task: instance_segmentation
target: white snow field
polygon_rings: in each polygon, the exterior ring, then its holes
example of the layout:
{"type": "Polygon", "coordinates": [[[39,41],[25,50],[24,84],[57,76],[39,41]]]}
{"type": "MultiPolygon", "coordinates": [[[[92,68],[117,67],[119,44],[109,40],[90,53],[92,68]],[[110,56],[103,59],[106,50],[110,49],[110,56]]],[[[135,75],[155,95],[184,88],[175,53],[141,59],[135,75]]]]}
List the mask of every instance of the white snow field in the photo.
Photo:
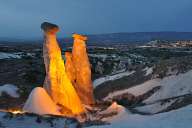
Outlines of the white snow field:
{"type": "Polygon", "coordinates": [[[94,88],[95,88],[103,83],[107,82],[108,81],[116,80],[126,76],[128,76],[134,73],[135,71],[130,72],[128,71],[126,72],[120,73],[113,75],[108,75],[104,77],[99,78],[93,81],[94,88]]]}
{"type": "MultiPolygon", "coordinates": [[[[165,113],[153,114],[161,111],[165,109],[176,101],[174,99],[168,102],[162,103],[157,101],[165,99],[172,98],[183,95],[192,93],[192,70],[185,73],[177,75],[168,76],[162,79],[155,79],[149,80],[144,83],[127,89],[114,92],[109,94],[104,100],[110,100],[112,97],[126,93],[130,93],[137,96],[144,94],[155,87],[160,86],[162,87],[156,92],[144,101],[146,105],[139,107],[134,108],[141,112],[149,113],[154,115],[147,115],[133,114],[127,109],[122,106],[117,104],[118,103],[113,103],[109,108],[101,112],[100,114],[108,114],[114,112],[119,113],[110,117],[104,118],[102,120],[111,123],[108,125],[100,125],[90,126],[90,128],[191,128],[192,122],[191,124],[192,116],[192,104],[179,109],[170,111],[165,113]]],[[[53,102],[43,88],[38,87],[32,91],[25,105],[28,112],[36,113],[41,115],[44,114],[48,114],[59,115],[58,108],[53,102]]],[[[26,128],[26,126],[29,128],[52,128],[51,124],[47,121],[42,120],[40,124],[37,121],[37,117],[32,116],[24,116],[8,119],[4,117],[5,113],[0,112],[0,126],[11,128],[26,128]]],[[[55,128],[63,128],[67,118],[58,118],[52,121],[55,128]]],[[[70,121],[68,128],[76,128],[76,123],[71,123],[70,121]]],[[[98,83],[106,82],[106,80],[101,78],[100,77],[101,81],[96,84],[101,85],[98,83]]],[[[119,77],[114,77],[114,75],[111,75],[110,81],[119,77]]],[[[120,77],[123,76],[125,75],[120,75],[120,77]]]]}
{"type": "MultiPolygon", "coordinates": [[[[146,115],[133,114],[127,110],[127,109],[122,106],[115,103],[114,103],[106,110],[102,113],[118,112],[118,114],[114,116],[102,119],[111,124],[105,125],[97,125],[89,127],[91,128],[191,128],[191,124],[192,116],[191,117],[192,111],[192,105],[189,105],[180,109],[171,111],[169,112],[146,116],[146,115]]],[[[8,113],[0,112],[0,118],[1,126],[7,128],[27,128],[39,128],[61,128],[65,127],[70,128],[76,128],[77,126],[77,122],[68,120],[68,124],[66,118],[62,118],[56,117],[58,118],[44,119],[40,119],[40,122],[38,121],[37,116],[33,116],[25,115],[15,117],[7,118],[9,117],[5,115],[8,113]]]]}
{"type": "Polygon", "coordinates": [[[2,86],[0,86],[0,96],[4,93],[5,93],[10,96],[16,98],[20,97],[19,96],[18,91],[17,93],[18,89],[15,85],[11,84],[6,84],[2,86]]]}
{"type": "Polygon", "coordinates": [[[145,76],[147,76],[153,73],[153,67],[149,67],[151,68],[147,67],[144,69],[142,70],[146,72],[145,76]]]}
{"type": "Polygon", "coordinates": [[[143,102],[148,104],[163,99],[172,98],[174,97],[192,93],[192,70],[182,74],[169,76],[162,79],[153,79],[145,82],[145,83],[123,90],[117,91],[109,94],[103,99],[106,100],[111,99],[112,97],[126,93],[129,93],[134,95],[137,96],[141,95],[154,88],[154,87],[161,86],[161,89],[145,100],[145,101],[143,102]]]}
{"type": "Polygon", "coordinates": [[[12,116],[7,113],[1,112],[0,113],[0,128],[77,128],[78,122],[75,120],[62,117],[56,117],[46,116],[28,115],[12,115],[12,116]]]}
{"type": "Polygon", "coordinates": [[[148,103],[149,103],[159,100],[163,99],[170,98],[187,94],[191,94],[192,92],[192,70],[191,70],[187,72],[182,74],[169,76],[164,78],[165,79],[160,80],[158,85],[156,86],[161,86],[162,88],[158,91],[155,93],[150,97],[143,102],[148,103]]]}
{"type": "Polygon", "coordinates": [[[138,107],[134,108],[138,111],[144,113],[150,114],[154,114],[159,112],[163,112],[161,111],[165,110],[170,106],[178,100],[176,99],[172,100],[168,101],[170,102],[164,102],[166,103],[159,102],[151,104],[138,107]]]}
{"type": "Polygon", "coordinates": [[[33,89],[26,102],[23,108],[23,111],[31,113],[33,113],[41,115],[47,114],[56,115],[61,115],[59,111],[58,112],[58,107],[56,105],[52,100],[51,98],[47,93],[44,88],[40,87],[37,87],[33,89]]]}
{"type": "Polygon", "coordinates": [[[141,95],[152,89],[157,86],[158,86],[159,82],[159,80],[148,80],[150,81],[146,81],[145,83],[135,86],[134,87],[122,90],[116,91],[113,92],[108,94],[109,95],[105,97],[104,100],[110,100],[114,97],[125,93],[129,93],[134,95],[137,96],[141,95]]]}
{"type": "Polygon", "coordinates": [[[20,59],[22,57],[16,53],[10,53],[0,52],[0,59],[6,59],[11,58],[20,59]]]}
{"type": "Polygon", "coordinates": [[[107,118],[103,120],[111,123],[108,125],[93,126],[89,128],[191,128],[192,112],[192,105],[176,110],[171,111],[169,112],[163,113],[147,116],[135,114],[132,114],[127,110],[123,107],[119,105],[116,105],[118,106],[113,108],[117,109],[118,107],[118,113],[117,115],[110,118],[107,118]]]}

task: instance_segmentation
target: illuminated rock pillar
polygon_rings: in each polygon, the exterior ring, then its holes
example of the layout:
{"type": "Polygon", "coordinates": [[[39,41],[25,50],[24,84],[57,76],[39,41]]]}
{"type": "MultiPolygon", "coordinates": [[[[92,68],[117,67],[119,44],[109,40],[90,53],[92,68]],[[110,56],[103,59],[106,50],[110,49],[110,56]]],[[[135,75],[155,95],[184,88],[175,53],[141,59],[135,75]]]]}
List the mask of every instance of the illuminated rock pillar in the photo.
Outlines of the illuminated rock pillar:
{"type": "Polygon", "coordinates": [[[65,52],[65,57],[66,59],[65,64],[66,72],[68,77],[71,81],[73,85],[75,84],[76,76],[75,68],[72,60],[72,53],[68,52],[65,52]]]}
{"type": "Polygon", "coordinates": [[[73,35],[74,41],[72,53],[72,57],[73,65],[75,68],[76,78],[74,86],[83,104],[89,105],[93,105],[95,103],[93,93],[93,87],[91,77],[91,69],[90,64],[87,53],[86,48],[86,43],[87,37],[76,34],[73,35]]]}
{"type": "Polygon", "coordinates": [[[43,46],[43,54],[46,71],[46,76],[44,84],[44,87],[55,103],[60,105],[63,109],[62,111],[64,115],[65,113],[65,108],[67,113],[70,112],[67,110],[70,110],[72,114],[79,114],[84,112],[84,108],[74,88],[65,71],[64,61],[63,61],[60,48],[58,45],[56,38],[56,34],[59,30],[59,26],[50,23],[44,22],[41,26],[41,27],[44,32],[44,41],[45,39],[43,46]]]}

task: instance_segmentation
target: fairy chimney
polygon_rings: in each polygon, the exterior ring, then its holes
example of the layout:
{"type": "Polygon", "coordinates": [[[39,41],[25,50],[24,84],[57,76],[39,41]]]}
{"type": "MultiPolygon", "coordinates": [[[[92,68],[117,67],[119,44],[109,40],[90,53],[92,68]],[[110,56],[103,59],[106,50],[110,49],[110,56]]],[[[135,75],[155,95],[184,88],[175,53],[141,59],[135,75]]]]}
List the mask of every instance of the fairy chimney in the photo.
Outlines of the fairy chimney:
{"type": "Polygon", "coordinates": [[[73,35],[74,41],[72,53],[72,58],[74,68],[75,66],[76,78],[74,86],[83,104],[89,105],[93,105],[95,102],[93,94],[93,86],[91,78],[91,68],[87,53],[86,47],[86,43],[87,37],[77,34],[75,34],[73,35]]]}
{"type": "Polygon", "coordinates": [[[71,81],[73,85],[75,84],[76,76],[75,68],[72,60],[72,53],[70,52],[65,52],[65,57],[66,59],[65,64],[66,72],[68,77],[71,81]]]}
{"type": "MultiPolygon", "coordinates": [[[[44,33],[43,55],[46,71],[46,75],[44,85],[43,85],[45,89],[51,97],[55,103],[60,105],[64,109],[71,110],[72,114],[79,114],[84,112],[85,111],[83,106],[78,95],[77,94],[71,82],[67,76],[63,59],[62,58],[61,51],[56,38],[56,34],[59,30],[59,28],[57,25],[46,22],[45,22],[43,23],[42,23],[41,27],[44,33]]],[[[64,112],[65,114],[65,110],[61,110],[64,112]]]]}

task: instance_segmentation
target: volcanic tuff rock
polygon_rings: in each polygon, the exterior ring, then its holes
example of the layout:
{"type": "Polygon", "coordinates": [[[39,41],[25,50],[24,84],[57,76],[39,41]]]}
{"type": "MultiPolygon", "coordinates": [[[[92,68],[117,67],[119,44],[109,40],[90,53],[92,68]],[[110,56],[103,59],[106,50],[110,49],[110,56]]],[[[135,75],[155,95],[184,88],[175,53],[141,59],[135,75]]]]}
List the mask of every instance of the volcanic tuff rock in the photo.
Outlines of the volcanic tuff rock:
{"type": "Polygon", "coordinates": [[[88,39],[84,36],[78,35],[79,34],[74,34],[73,37],[74,37],[74,41],[72,53],[72,60],[75,68],[76,76],[76,80],[74,85],[77,92],[83,104],[89,105],[94,104],[93,88],[91,77],[91,68],[87,53],[86,48],[86,42],[84,42],[88,39]]]}
{"type": "Polygon", "coordinates": [[[41,26],[44,32],[44,36],[45,40],[43,46],[43,54],[46,71],[46,76],[44,84],[44,87],[55,103],[60,105],[64,109],[66,108],[70,110],[74,114],[79,114],[83,112],[84,112],[84,108],[69,78],[68,78],[66,73],[65,70],[64,62],[61,55],[61,51],[56,38],[56,32],[60,29],[56,25],[48,23],[43,23],[41,26]]]}
{"type": "Polygon", "coordinates": [[[71,81],[73,85],[75,84],[76,76],[76,74],[74,66],[72,59],[72,54],[69,52],[65,52],[65,56],[66,60],[65,64],[66,72],[68,77],[71,81]]]}

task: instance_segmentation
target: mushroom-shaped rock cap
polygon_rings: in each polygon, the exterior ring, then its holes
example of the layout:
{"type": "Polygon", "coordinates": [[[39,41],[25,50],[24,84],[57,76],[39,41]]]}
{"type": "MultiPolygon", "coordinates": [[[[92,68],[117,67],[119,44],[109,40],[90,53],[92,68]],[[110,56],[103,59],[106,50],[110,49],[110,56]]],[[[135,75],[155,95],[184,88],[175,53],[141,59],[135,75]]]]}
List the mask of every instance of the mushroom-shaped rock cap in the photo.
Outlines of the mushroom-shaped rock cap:
{"type": "Polygon", "coordinates": [[[78,39],[85,41],[87,40],[87,37],[79,34],[73,34],[73,38],[78,39]]]}
{"type": "Polygon", "coordinates": [[[57,25],[47,22],[45,22],[41,24],[41,29],[46,33],[54,34],[58,32],[59,31],[59,27],[57,25]]]}

